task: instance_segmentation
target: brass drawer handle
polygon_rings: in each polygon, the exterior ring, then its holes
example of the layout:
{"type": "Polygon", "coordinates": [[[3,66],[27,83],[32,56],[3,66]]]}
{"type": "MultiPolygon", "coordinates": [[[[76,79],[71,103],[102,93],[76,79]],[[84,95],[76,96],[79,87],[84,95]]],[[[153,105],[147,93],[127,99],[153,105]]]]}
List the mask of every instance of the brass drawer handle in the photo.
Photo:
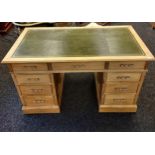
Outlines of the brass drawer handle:
{"type": "Polygon", "coordinates": [[[41,99],[37,99],[33,101],[34,103],[41,104],[46,102],[46,101],[41,99]]]}
{"type": "Polygon", "coordinates": [[[81,68],[86,66],[83,64],[79,64],[77,65],[72,65],[72,67],[76,69],[77,68],[81,68]]]}
{"type": "Polygon", "coordinates": [[[25,68],[30,68],[37,69],[37,66],[22,66],[25,68]]]}
{"type": "Polygon", "coordinates": [[[34,93],[42,93],[44,89],[32,89],[30,90],[34,93]]]}
{"type": "Polygon", "coordinates": [[[113,99],[114,104],[115,103],[119,103],[117,102],[121,103],[124,103],[128,100],[126,99],[122,99],[124,98],[120,99],[113,99]]]}
{"type": "Polygon", "coordinates": [[[39,78],[27,78],[28,81],[39,81],[41,79],[39,78]]]}
{"type": "Polygon", "coordinates": [[[132,77],[128,76],[118,76],[115,78],[120,79],[128,79],[132,77]]]}
{"type": "Polygon", "coordinates": [[[116,87],[115,89],[114,87],[115,91],[118,91],[123,92],[128,90],[129,89],[124,87],[123,89],[123,87],[121,88],[116,87]]]}
{"type": "Polygon", "coordinates": [[[134,64],[120,64],[120,67],[130,67],[134,66],[134,64]]]}

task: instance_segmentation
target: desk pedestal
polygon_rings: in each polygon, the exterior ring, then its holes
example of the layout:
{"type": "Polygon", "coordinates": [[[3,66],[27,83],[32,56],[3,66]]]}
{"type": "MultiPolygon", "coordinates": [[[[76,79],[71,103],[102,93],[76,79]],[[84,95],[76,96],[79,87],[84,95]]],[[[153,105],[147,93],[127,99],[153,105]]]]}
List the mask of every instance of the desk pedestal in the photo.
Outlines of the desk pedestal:
{"type": "Polygon", "coordinates": [[[59,113],[61,105],[61,99],[63,88],[64,73],[71,72],[94,72],[95,77],[99,112],[136,112],[137,108],[137,101],[144,78],[146,73],[147,63],[143,61],[136,62],[134,61],[123,61],[121,62],[87,62],[49,63],[19,63],[9,64],[10,71],[20,97],[22,105],[22,109],[25,114],[46,113],[59,113]]]}

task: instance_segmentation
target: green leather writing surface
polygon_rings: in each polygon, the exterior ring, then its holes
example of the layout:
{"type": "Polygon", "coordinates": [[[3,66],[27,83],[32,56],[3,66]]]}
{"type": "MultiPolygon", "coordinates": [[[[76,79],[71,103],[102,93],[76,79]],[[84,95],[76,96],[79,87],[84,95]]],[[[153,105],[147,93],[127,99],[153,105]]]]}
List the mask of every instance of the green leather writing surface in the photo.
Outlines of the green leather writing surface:
{"type": "Polygon", "coordinates": [[[101,56],[140,56],[145,54],[131,33],[127,28],[106,28],[100,29],[95,29],[40,29],[34,29],[29,30],[21,42],[12,56],[12,57],[17,58],[23,58],[54,57],[72,57],[101,56]]]}

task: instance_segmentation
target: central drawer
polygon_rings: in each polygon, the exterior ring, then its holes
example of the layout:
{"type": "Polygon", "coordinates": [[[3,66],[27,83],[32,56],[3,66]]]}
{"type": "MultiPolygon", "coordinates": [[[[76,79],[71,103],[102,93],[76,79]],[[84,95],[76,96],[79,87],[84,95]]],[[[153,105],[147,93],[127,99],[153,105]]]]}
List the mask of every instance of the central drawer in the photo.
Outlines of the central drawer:
{"type": "Polygon", "coordinates": [[[106,81],[139,81],[141,77],[141,73],[126,73],[119,72],[115,73],[106,73],[107,75],[106,81]]]}
{"type": "Polygon", "coordinates": [[[24,96],[23,99],[24,100],[26,105],[24,106],[44,106],[51,105],[55,105],[55,103],[53,97],[54,96],[24,96]]]}
{"type": "Polygon", "coordinates": [[[40,86],[36,85],[23,85],[19,86],[20,89],[22,94],[25,95],[51,95],[52,93],[52,86],[46,85],[38,85],[40,86]]]}
{"type": "Polygon", "coordinates": [[[102,98],[104,98],[102,104],[108,104],[112,105],[110,104],[115,105],[129,105],[134,103],[135,95],[136,94],[121,94],[117,95],[116,93],[116,95],[114,94],[109,95],[109,93],[107,96],[107,94],[102,98]]]}
{"type": "Polygon", "coordinates": [[[104,87],[104,93],[135,93],[137,92],[138,84],[137,82],[108,82],[103,85],[104,87]]]}
{"type": "Polygon", "coordinates": [[[105,63],[103,62],[63,62],[59,63],[53,63],[52,66],[53,70],[104,70],[104,67],[105,63]]]}
{"type": "Polygon", "coordinates": [[[51,79],[49,74],[15,74],[16,79],[19,85],[20,84],[30,84],[35,83],[33,84],[37,83],[35,84],[46,83],[51,83],[51,79]]]}

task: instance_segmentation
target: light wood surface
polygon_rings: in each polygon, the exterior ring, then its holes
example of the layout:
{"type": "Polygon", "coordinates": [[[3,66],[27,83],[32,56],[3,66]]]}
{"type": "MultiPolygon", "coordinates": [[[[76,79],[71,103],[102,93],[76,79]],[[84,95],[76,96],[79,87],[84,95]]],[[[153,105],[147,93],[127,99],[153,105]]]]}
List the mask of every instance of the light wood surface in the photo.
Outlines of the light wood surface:
{"type": "Polygon", "coordinates": [[[119,57],[115,56],[103,56],[97,57],[93,56],[95,57],[58,57],[60,58],[55,57],[51,59],[52,58],[28,58],[30,59],[22,58],[17,58],[3,59],[2,63],[33,63],[31,62],[37,63],[41,63],[46,62],[50,63],[51,62],[87,62],[85,61],[89,62],[94,61],[92,62],[96,61],[96,62],[100,61],[98,62],[105,61],[103,62],[108,61],[155,61],[154,57],[138,56],[123,56],[119,57]]]}
{"type": "Polygon", "coordinates": [[[31,64],[28,63],[24,64],[12,64],[12,67],[15,72],[18,71],[44,71],[48,70],[47,64],[43,63],[45,64],[41,63],[43,64],[36,63],[38,64],[35,63],[31,64]]]}
{"type": "Polygon", "coordinates": [[[23,113],[26,114],[37,114],[52,113],[60,113],[60,110],[59,106],[37,106],[39,107],[33,106],[35,107],[29,106],[23,106],[22,109],[23,113]]]}
{"type": "Polygon", "coordinates": [[[146,74],[145,72],[143,73],[142,74],[140,81],[139,86],[137,90],[137,94],[135,98],[135,101],[134,101],[136,105],[140,92],[141,88],[145,78],[146,74]]]}
{"type": "MultiPolygon", "coordinates": [[[[84,72],[82,73],[91,72],[93,73],[98,72],[111,73],[115,72],[114,73],[126,72],[131,73],[138,73],[136,72],[140,73],[144,72],[148,72],[149,71],[145,69],[141,69],[127,70],[129,71],[125,70],[117,70],[111,69],[112,70],[108,69],[101,70],[103,69],[97,70],[91,70],[93,69],[87,70],[82,70],[78,69],[80,70],[56,70],[40,71],[35,71],[35,74],[48,74],[63,73],[61,74],[66,73],[75,73],[84,72]]],[[[19,71],[18,72],[14,72],[15,74],[19,73],[17,74],[34,74],[34,71],[19,71]]]]}
{"type": "Polygon", "coordinates": [[[141,73],[126,73],[128,72],[124,73],[120,72],[121,73],[106,73],[107,75],[107,81],[139,81],[141,76],[141,73]]]}
{"type": "Polygon", "coordinates": [[[101,98],[101,93],[102,89],[101,85],[102,87],[103,74],[101,73],[96,73],[94,74],[95,78],[96,89],[98,104],[100,104],[101,100],[100,102],[101,98]],[[99,76],[99,74],[100,74],[100,75],[99,76]]]}
{"type": "MultiPolygon", "coordinates": [[[[22,33],[10,50],[1,63],[8,63],[9,68],[23,106],[22,109],[25,114],[50,113],[60,113],[61,101],[63,90],[64,73],[73,72],[95,72],[95,78],[97,95],[99,112],[136,112],[137,108],[137,100],[147,71],[148,61],[155,60],[154,57],[135,31],[131,26],[102,26],[92,23],[85,27],[80,27],[34,28],[26,28],[22,33]],[[80,30],[79,32],[86,32],[88,39],[86,41],[83,37],[78,40],[72,40],[74,35],[78,36],[78,31],[72,36],[70,32],[72,39],[68,38],[66,45],[59,36],[59,41],[54,40],[52,44],[55,48],[51,50],[51,36],[46,33],[49,38],[43,40],[39,43],[34,42],[33,37],[36,38],[33,34],[24,46],[22,42],[27,35],[31,34],[32,30],[38,31],[38,32],[43,30],[56,31],[68,32],[68,30],[80,30]],[[116,36],[113,36],[117,41],[110,46],[111,38],[107,38],[101,37],[99,32],[103,29],[105,37],[111,32],[111,29],[117,29],[116,34],[119,34],[121,28],[126,29],[122,31],[128,41],[123,41],[118,44],[116,36]],[[89,38],[89,32],[99,35],[102,40],[98,40],[98,38],[89,38]],[[120,54],[118,49],[123,49],[125,46],[125,53],[131,53],[131,55],[125,56],[120,54]],[[32,57],[25,56],[21,57],[20,52],[28,52],[32,57]],[[41,53],[42,57],[38,56],[34,57],[32,52],[35,48],[35,52],[41,53]],[[69,51],[70,48],[79,50],[79,56],[73,56],[77,50],[69,51]],[[138,49],[140,53],[139,56],[135,53],[130,49],[138,49]],[[86,50],[88,55],[82,56],[83,52],[78,49],[86,50]],[[55,55],[45,56],[46,50],[55,55]],[[19,46],[27,50],[23,51],[17,50],[19,46]],[[132,47],[126,48],[126,47],[130,41],[132,47]],[[117,48],[118,55],[113,55],[117,48]],[[33,42],[35,46],[28,46],[33,42]],[[95,50],[95,55],[90,56],[95,50]],[[76,45],[82,40],[82,44],[76,45]],[[62,48],[56,48],[58,44],[62,48]],[[16,49],[19,53],[16,56],[16,49]],[[39,47],[44,47],[41,51],[39,47]],[[109,50],[109,54],[105,52],[109,50]],[[96,50],[96,47],[101,50],[96,50]],[[108,33],[105,33],[107,29],[108,33]],[[87,46],[91,44],[91,47],[87,46]]],[[[58,36],[54,34],[56,38],[58,36]]]]}
{"type": "Polygon", "coordinates": [[[25,101],[25,105],[28,106],[45,106],[56,105],[56,103],[54,103],[53,96],[43,96],[39,95],[41,96],[23,96],[23,100],[25,101]]]}
{"type": "Polygon", "coordinates": [[[66,62],[64,63],[53,63],[52,66],[53,70],[57,70],[57,71],[61,70],[65,71],[70,70],[68,71],[75,70],[87,70],[85,71],[92,70],[104,70],[104,62],[68,62],[68,63],[66,62]]]}
{"type": "Polygon", "coordinates": [[[100,104],[108,105],[106,104],[111,105],[129,105],[134,103],[133,100],[134,102],[135,94],[127,93],[125,94],[118,94],[120,95],[116,94],[107,94],[103,96],[104,100],[103,98],[103,103],[100,104]]]}
{"type": "Polygon", "coordinates": [[[22,94],[17,84],[17,82],[14,74],[12,73],[11,72],[11,76],[13,80],[17,91],[22,105],[25,105],[25,103],[22,97],[21,98],[22,94]]]}
{"type": "Polygon", "coordinates": [[[124,106],[120,105],[101,105],[103,106],[99,106],[99,112],[115,112],[113,113],[118,112],[126,112],[124,113],[129,112],[136,112],[137,110],[137,105],[122,105],[124,106]]]}
{"type": "Polygon", "coordinates": [[[58,74],[54,74],[54,78],[56,91],[57,96],[58,104],[61,105],[61,101],[63,90],[64,75],[63,73],[56,73],[58,74]]]}
{"type": "Polygon", "coordinates": [[[22,95],[51,95],[53,91],[52,90],[52,86],[48,85],[20,85],[19,87],[21,91],[22,95]]]}
{"type": "Polygon", "coordinates": [[[15,74],[15,76],[17,80],[18,84],[35,84],[33,83],[37,84],[44,83],[46,84],[51,83],[50,76],[47,74],[15,74]]]}
{"type": "Polygon", "coordinates": [[[137,90],[139,83],[137,82],[124,82],[120,81],[122,82],[107,82],[105,85],[104,83],[105,87],[102,93],[115,93],[113,94],[118,93],[136,93],[137,91],[137,90]]]}
{"type": "Polygon", "coordinates": [[[109,69],[120,69],[118,70],[124,69],[122,70],[129,69],[144,69],[145,65],[145,62],[141,61],[143,62],[131,62],[133,61],[129,62],[127,61],[125,62],[110,62],[109,65],[109,69]]]}

